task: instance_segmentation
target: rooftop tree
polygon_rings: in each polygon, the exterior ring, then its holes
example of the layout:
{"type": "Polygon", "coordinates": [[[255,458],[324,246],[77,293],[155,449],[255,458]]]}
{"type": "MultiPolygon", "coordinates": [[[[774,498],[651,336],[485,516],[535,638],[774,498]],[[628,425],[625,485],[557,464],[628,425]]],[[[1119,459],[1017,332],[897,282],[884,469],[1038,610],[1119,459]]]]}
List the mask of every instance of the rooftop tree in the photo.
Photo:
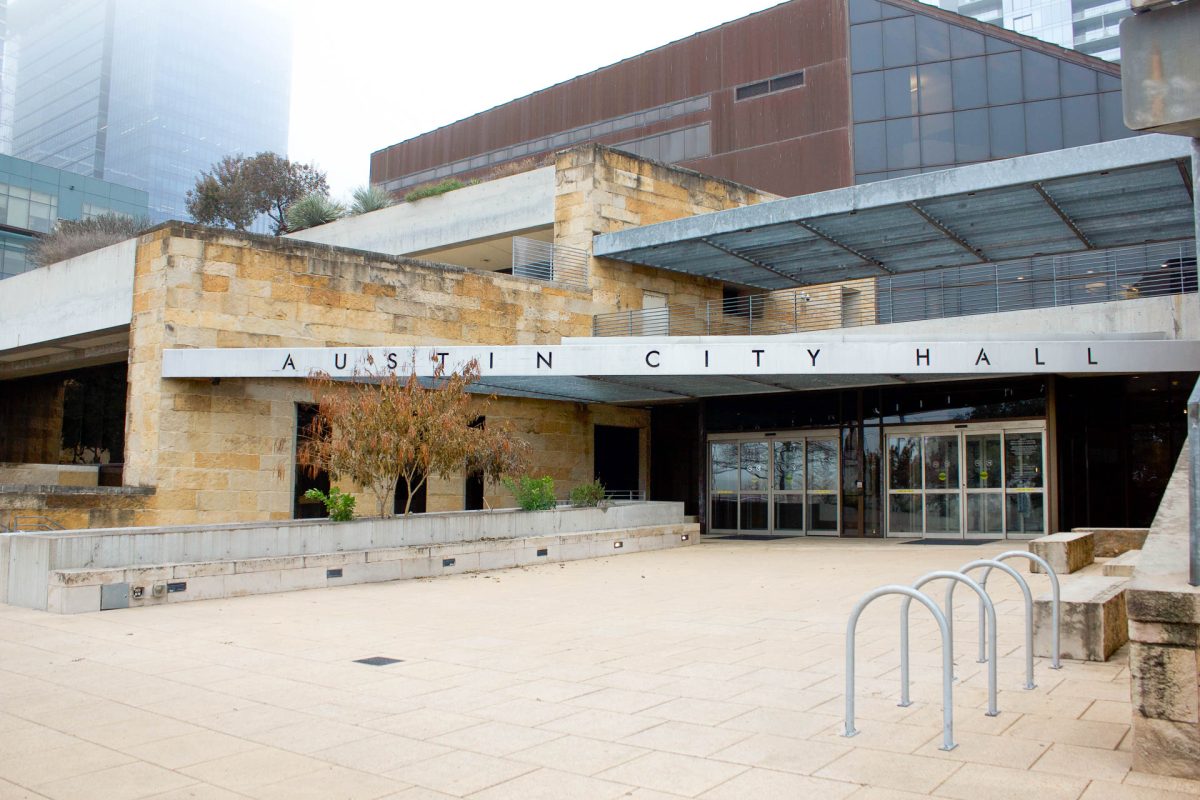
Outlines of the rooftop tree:
{"type": "Polygon", "coordinates": [[[402,379],[389,371],[377,369],[372,362],[354,383],[335,380],[325,373],[316,373],[309,378],[320,406],[300,446],[299,461],[312,472],[323,470],[335,478],[347,478],[374,495],[381,518],[389,516],[388,501],[401,479],[408,490],[404,514],[410,514],[411,501],[430,476],[448,478],[457,473],[478,473],[492,483],[524,469],[529,445],[513,436],[506,425],[478,424],[488,404],[472,398],[467,389],[481,377],[478,362],[473,360],[449,374],[444,364],[435,362],[432,378],[424,381],[416,376],[415,354],[409,374],[402,379]]]}
{"type": "Polygon", "coordinates": [[[194,220],[202,224],[225,226],[241,231],[246,230],[259,215],[266,214],[273,222],[273,233],[278,236],[288,230],[286,214],[291,205],[309,195],[329,196],[325,174],[312,165],[294,162],[274,152],[261,152],[251,157],[240,155],[226,156],[198,176],[194,187],[186,194],[186,208],[194,220]]]}

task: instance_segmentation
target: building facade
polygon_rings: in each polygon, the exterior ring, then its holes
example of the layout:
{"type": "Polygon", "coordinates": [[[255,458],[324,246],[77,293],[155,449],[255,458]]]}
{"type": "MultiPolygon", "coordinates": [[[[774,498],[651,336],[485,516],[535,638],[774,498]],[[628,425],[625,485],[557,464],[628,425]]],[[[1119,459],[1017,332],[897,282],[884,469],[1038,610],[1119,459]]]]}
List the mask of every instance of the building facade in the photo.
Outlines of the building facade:
{"type": "Polygon", "coordinates": [[[1132,13],[1128,0],[968,0],[939,0],[934,4],[944,9],[1090,55],[1107,61],[1120,62],[1119,22],[1132,13]]]}
{"type": "MultiPolygon", "coordinates": [[[[18,277],[0,297],[0,485],[5,514],[43,516],[70,527],[278,520],[309,515],[299,498],[307,484],[294,453],[314,395],[303,378],[314,368],[349,377],[369,351],[378,365],[440,354],[452,365],[476,357],[483,366],[488,419],[509,422],[533,447],[533,474],[554,476],[561,494],[595,477],[624,494],[685,502],[711,535],[981,538],[1024,538],[1075,526],[1145,526],[1152,515],[1185,436],[1183,403],[1200,367],[1200,310],[1184,266],[1195,261],[1184,145],[1170,137],[1141,137],[1013,160],[1000,169],[986,163],[788,199],[592,144],[558,153],[551,179],[530,184],[515,175],[420,201],[449,227],[444,200],[492,208],[495,192],[544,193],[553,247],[587,253],[584,280],[548,274],[501,273],[323,244],[168,224],[131,241],[18,277]],[[761,293],[729,302],[728,284],[760,286],[761,293]],[[60,313],[72,301],[86,313],[60,313]]],[[[430,512],[511,504],[505,492],[460,475],[431,481],[419,506],[430,512]]]]}
{"type": "Polygon", "coordinates": [[[291,38],[286,16],[261,3],[220,0],[176,7],[146,0],[27,0],[13,7],[11,33],[19,49],[13,119],[13,155],[44,165],[141,189],[149,194],[151,221],[186,218],[184,201],[198,174],[225,155],[271,150],[286,153],[291,73],[291,38]]]}
{"type": "Polygon", "coordinates": [[[795,196],[864,182],[1132,136],[1122,123],[1119,69],[1108,62],[917,2],[902,0],[792,0],[515,100],[371,154],[371,181],[400,194],[418,185],[454,177],[481,177],[514,162],[539,162],[563,147],[593,141],[742,183],[783,196],[795,196]]]}
{"type": "Polygon", "coordinates": [[[148,194],[144,191],[45,166],[9,156],[0,155],[0,280],[17,275],[35,267],[27,257],[28,247],[35,237],[50,232],[58,220],[80,220],[104,213],[113,213],[134,217],[145,217],[148,212],[148,194]]]}

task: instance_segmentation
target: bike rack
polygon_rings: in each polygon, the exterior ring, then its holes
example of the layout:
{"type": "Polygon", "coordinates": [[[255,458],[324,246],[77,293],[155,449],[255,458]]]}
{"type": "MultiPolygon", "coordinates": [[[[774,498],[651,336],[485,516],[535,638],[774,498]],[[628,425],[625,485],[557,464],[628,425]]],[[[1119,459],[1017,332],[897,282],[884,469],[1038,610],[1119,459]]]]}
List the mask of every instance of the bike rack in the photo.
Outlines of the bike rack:
{"type": "MultiPolygon", "coordinates": [[[[1025,558],[1041,566],[1046,572],[1050,579],[1052,595],[1052,669],[1061,669],[1060,650],[1060,585],[1056,573],[1046,560],[1032,553],[1025,551],[1008,551],[994,557],[992,560],[1001,561],[1015,557],[1025,558]]],[[[984,662],[985,636],[984,632],[981,628],[979,640],[979,663],[984,662]]],[[[986,568],[979,583],[986,589],[987,580],[992,568],[986,568]]],[[[982,603],[979,614],[983,614],[982,603]]]]}
{"type": "MultiPolygon", "coordinates": [[[[997,569],[1008,574],[1016,580],[1024,596],[1025,604],[1026,674],[1026,691],[1036,688],[1034,681],[1033,648],[1033,605],[1032,594],[1026,581],[1011,567],[997,560],[981,559],[962,565],[958,571],[964,573],[976,569],[985,567],[997,569]]],[[[952,619],[953,609],[953,592],[958,582],[952,582],[947,589],[946,601],[947,617],[952,619]]],[[[993,638],[998,637],[998,630],[993,630],[993,638]]]]}
{"type": "MultiPolygon", "coordinates": [[[[949,751],[956,747],[953,737],[953,708],[952,704],[953,658],[951,633],[945,616],[932,599],[912,587],[893,584],[877,588],[861,598],[854,608],[847,624],[846,643],[846,694],[845,737],[853,737],[859,732],[854,728],[855,650],[855,631],[858,619],[866,606],[879,597],[891,594],[903,595],[910,600],[917,600],[930,610],[938,624],[942,635],[943,651],[943,744],[940,750],[949,751]]],[[[957,580],[951,583],[951,587],[957,584],[957,580]]]]}
{"type": "MultiPolygon", "coordinates": [[[[978,595],[980,603],[980,627],[985,637],[988,626],[993,632],[990,640],[990,654],[988,660],[988,716],[997,716],[999,712],[997,705],[997,635],[997,620],[994,605],[981,584],[959,572],[941,570],[927,573],[912,584],[913,589],[919,589],[925,584],[938,578],[964,583],[978,595]]],[[[900,667],[901,689],[901,708],[911,705],[909,694],[909,613],[912,597],[904,597],[901,609],[900,638],[901,658],[900,667]]],[[[952,626],[949,620],[953,608],[948,605],[945,612],[952,645],[952,626]]]]}

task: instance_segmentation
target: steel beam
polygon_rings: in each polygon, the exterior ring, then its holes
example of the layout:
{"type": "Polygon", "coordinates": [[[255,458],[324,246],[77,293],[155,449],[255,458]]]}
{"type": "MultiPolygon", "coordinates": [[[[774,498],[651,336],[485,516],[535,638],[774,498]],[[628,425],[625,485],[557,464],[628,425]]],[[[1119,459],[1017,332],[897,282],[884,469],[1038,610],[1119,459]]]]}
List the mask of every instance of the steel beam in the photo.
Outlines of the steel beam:
{"type": "Polygon", "coordinates": [[[1032,185],[1035,190],[1041,196],[1043,200],[1055,213],[1079,240],[1089,249],[1096,249],[1095,244],[1079,229],[1077,225],[1066,213],[1046,190],[1041,182],[1035,182],[1032,185]]]}
{"type": "Polygon", "coordinates": [[[991,261],[981,249],[972,245],[967,241],[914,202],[909,202],[904,204],[919,215],[927,222],[953,241],[963,249],[970,253],[982,263],[987,263],[991,261]]]}
{"type": "Polygon", "coordinates": [[[777,269],[766,263],[745,255],[737,251],[719,244],[706,237],[700,237],[699,241],[712,248],[764,270],[772,273],[790,282],[796,286],[802,285],[801,282],[792,276],[777,269]]]}
{"type": "Polygon", "coordinates": [[[848,245],[825,233],[812,224],[801,220],[795,220],[796,225],[825,241],[849,253],[888,274],[895,274],[893,270],[885,266],[883,262],[871,257],[848,245]]]}

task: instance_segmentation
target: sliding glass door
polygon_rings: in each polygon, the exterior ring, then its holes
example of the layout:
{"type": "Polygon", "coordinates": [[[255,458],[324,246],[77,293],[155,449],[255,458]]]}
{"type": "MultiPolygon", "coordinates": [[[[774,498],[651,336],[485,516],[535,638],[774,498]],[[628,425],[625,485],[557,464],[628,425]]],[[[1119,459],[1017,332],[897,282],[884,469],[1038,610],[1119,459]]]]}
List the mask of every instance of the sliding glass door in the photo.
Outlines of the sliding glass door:
{"type": "Polygon", "coordinates": [[[955,539],[970,538],[990,539],[1041,535],[1046,529],[1044,425],[1035,429],[962,425],[952,430],[933,428],[888,431],[887,438],[887,530],[889,535],[955,539]]]}
{"type": "Polygon", "coordinates": [[[824,432],[811,434],[769,434],[750,439],[738,437],[709,440],[710,509],[709,529],[714,532],[791,536],[800,535],[838,535],[840,531],[840,460],[837,434],[824,432]]]}

